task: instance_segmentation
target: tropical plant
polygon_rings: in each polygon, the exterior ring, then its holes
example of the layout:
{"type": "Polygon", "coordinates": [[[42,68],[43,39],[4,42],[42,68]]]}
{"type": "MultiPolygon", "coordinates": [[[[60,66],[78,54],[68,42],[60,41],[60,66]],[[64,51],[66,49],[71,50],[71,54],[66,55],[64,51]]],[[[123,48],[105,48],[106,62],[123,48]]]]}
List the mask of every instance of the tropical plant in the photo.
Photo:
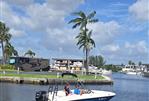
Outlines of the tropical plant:
{"type": "Polygon", "coordinates": [[[11,56],[18,56],[18,53],[16,49],[15,51],[15,48],[8,42],[7,42],[4,49],[6,59],[7,59],[11,56]]]}
{"type": "Polygon", "coordinates": [[[111,70],[113,71],[111,72],[118,72],[122,70],[122,68],[118,67],[114,66],[116,65],[108,64],[110,65],[105,65],[101,67],[102,69],[111,70]]]}
{"type": "Polygon", "coordinates": [[[24,55],[26,56],[27,55],[33,58],[36,54],[34,54],[36,53],[31,50],[28,50],[24,55]]]}
{"type": "Polygon", "coordinates": [[[135,65],[134,61],[133,63],[132,61],[132,65],[135,65]]]}
{"type": "Polygon", "coordinates": [[[4,51],[5,45],[6,43],[9,42],[10,38],[11,40],[11,34],[9,34],[9,28],[5,25],[6,24],[0,21],[0,42],[2,50],[2,55],[3,57],[2,61],[4,65],[6,61],[5,57],[5,53],[4,51]]]}
{"type": "Polygon", "coordinates": [[[4,65],[0,64],[0,70],[15,70],[15,66],[14,65],[6,64],[4,65]]]}
{"type": "Polygon", "coordinates": [[[77,16],[79,16],[77,18],[73,19],[70,21],[69,22],[69,23],[73,23],[74,25],[73,24],[72,28],[80,27],[80,30],[79,35],[76,36],[76,39],[78,39],[77,45],[79,46],[79,49],[83,48],[83,52],[85,52],[85,62],[86,72],[88,75],[88,60],[89,52],[94,46],[95,48],[95,43],[93,39],[91,37],[92,33],[92,29],[90,32],[87,28],[87,25],[90,23],[94,23],[98,21],[98,19],[94,19],[94,17],[96,13],[95,11],[91,12],[91,13],[87,15],[83,12],[82,11],[78,12],[72,13],[77,16]]]}
{"type": "Polygon", "coordinates": [[[97,66],[95,67],[100,67],[104,66],[106,62],[102,56],[100,55],[98,56],[89,56],[89,64],[92,65],[97,66]]]}
{"type": "Polygon", "coordinates": [[[142,64],[142,62],[140,60],[138,64],[140,67],[142,64]]]}
{"type": "Polygon", "coordinates": [[[128,62],[129,65],[132,65],[132,61],[130,59],[128,62]]]}

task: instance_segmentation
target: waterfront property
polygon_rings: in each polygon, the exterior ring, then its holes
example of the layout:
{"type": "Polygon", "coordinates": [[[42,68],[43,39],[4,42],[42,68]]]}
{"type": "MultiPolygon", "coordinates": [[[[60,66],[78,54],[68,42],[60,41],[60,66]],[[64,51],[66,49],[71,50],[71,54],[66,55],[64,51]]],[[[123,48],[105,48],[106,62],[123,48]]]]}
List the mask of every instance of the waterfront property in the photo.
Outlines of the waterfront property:
{"type": "Polygon", "coordinates": [[[142,64],[146,67],[143,69],[143,76],[148,77],[149,77],[149,64],[142,64]]]}
{"type": "Polygon", "coordinates": [[[23,71],[34,71],[47,70],[45,71],[49,70],[49,60],[47,59],[37,58],[23,57],[10,57],[9,62],[9,64],[14,65],[17,70],[18,68],[23,71]]]}
{"type": "Polygon", "coordinates": [[[144,66],[143,65],[139,66],[140,65],[126,65],[124,66],[126,67],[122,68],[122,72],[128,74],[133,74],[138,75],[136,74],[141,74],[142,70],[143,72],[144,66]]]}
{"type": "Polygon", "coordinates": [[[72,71],[70,70],[79,71],[82,69],[83,65],[83,59],[68,59],[56,58],[52,58],[53,63],[52,64],[52,68],[56,69],[57,70],[66,71],[67,70],[72,71]]]}

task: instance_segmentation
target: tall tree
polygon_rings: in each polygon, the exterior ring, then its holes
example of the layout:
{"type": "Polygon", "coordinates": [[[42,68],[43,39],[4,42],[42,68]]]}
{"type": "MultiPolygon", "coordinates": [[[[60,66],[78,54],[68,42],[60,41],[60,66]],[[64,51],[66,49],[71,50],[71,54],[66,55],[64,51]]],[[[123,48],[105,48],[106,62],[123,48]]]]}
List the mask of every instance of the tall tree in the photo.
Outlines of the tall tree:
{"type": "Polygon", "coordinates": [[[31,50],[28,50],[24,55],[26,56],[27,55],[33,58],[36,54],[34,54],[36,53],[31,50]]]}
{"type": "Polygon", "coordinates": [[[73,23],[74,25],[71,27],[74,28],[79,27],[80,29],[79,35],[76,36],[76,39],[78,39],[77,45],[79,46],[79,49],[83,48],[83,52],[85,52],[85,58],[86,56],[85,61],[86,72],[88,75],[88,60],[89,52],[94,46],[95,48],[95,43],[93,39],[91,38],[92,32],[93,31],[89,31],[87,27],[88,24],[90,23],[94,23],[98,21],[98,19],[94,19],[94,17],[96,13],[95,11],[94,11],[89,14],[88,15],[81,11],[79,12],[72,13],[77,16],[78,16],[77,18],[73,19],[70,21],[69,22],[69,23],[73,23]]]}
{"type": "Polygon", "coordinates": [[[142,64],[142,62],[140,60],[138,64],[140,67],[142,64]]]}
{"type": "Polygon", "coordinates": [[[83,29],[80,34],[77,36],[76,35],[76,39],[78,39],[77,45],[79,46],[79,49],[83,48],[83,52],[85,52],[86,59],[85,63],[87,64],[85,64],[86,68],[86,72],[88,73],[88,60],[89,52],[94,46],[95,48],[95,43],[93,39],[91,37],[92,31],[88,32],[90,33],[85,33],[85,32],[83,29]]]}
{"type": "Polygon", "coordinates": [[[11,38],[11,34],[9,34],[9,28],[5,25],[6,24],[0,21],[0,42],[2,50],[2,51],[3,60],[2,58],[3,62],[4,65],[6,61],[5,56],[4,48],[6,43],[8,43],[11,38]]]}
{"type": "Polygon", "coordinates": [[[93,66],[99,67],[104,66],[106,62],[102,56],[100,55],[98,56],[90,56],[89,59],[89,64],[91,65],[95,65],[93,66]]]}
{"type": "Polygon", "coordinates": [[[15,51],[15,49],[11,44],[7,42],[4,49],[6,59],[7,59],[11,56],[18,56],[18,53],[16,49],[15,51]]]}
{"type": "Polygon", "coordinates": [[[130,60],[128,62],[129,65],[132,65],[133,62],[130,60]]]}

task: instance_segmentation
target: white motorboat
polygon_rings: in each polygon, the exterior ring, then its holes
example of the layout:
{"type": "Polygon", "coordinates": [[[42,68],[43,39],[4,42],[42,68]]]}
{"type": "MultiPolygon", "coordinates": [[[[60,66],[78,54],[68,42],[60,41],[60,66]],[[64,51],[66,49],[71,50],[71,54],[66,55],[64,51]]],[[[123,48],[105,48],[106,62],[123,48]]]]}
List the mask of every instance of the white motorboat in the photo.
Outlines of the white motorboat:
{"type": "Polygon", "coordinates": [[[108,101],[117,94],[114,94],[116,93],[104,91],[92,90],[92,92],[80,95],[72,94],[68,96],[66,96],[64,91],[58,91],[56,97],[55,95],[53,99],[53,93],[49,93],[48,100],[49,101],[108,101]]]}
{"type": "Polygon", "coordinates": [[[138,73],[134,72],[128,71],[130,72],[126,72],[126,74],[133,75],[138,75],[136,74],[138,73]]]}
{"type": "Polygon", "coordinates": [[[128,71],[127,73],[126,71],[126,74],[133,75],[141,75],[141,72],[132,71],[128,71]]]}
{"type": "Polygon", "coordinates": [[[145,77],[149,77],[149,71],[147,72],[143,72],[143,76],[145,77]]]}
{"type": "MultiPolygon", "coordinates": [[[[48,91],[40,91],[36,92],[36,96],[35,97],[36,101],[108,101],[117,94],[115,94],[115,93],[107,91],[93,90],[91,90],[85,87],[82,82],[78,81],[77,80],[77,85],[78,83],[81,87],[81,88],[84,92],[83,94],[79,95],[77,95],[73,93],[74,91],[75,90],[71,90],[72,93],[67,96],[66,95],[64,91],[65,90],[60,90],[59,92],[58,88],[58,85],[56,84],[54,85],[50,85],[48,91]]],[[[70,74],[68,75],[71,75],[77,77],[75,74],[67,73],[63,73],[62,76],[70,74]]]]}
{"type": "Polygon", "coordinates": [[[112,71],[111,70],[107,70],[103,69],[102,71],[102,75],[111,75],[112,73],[112,71]]]}

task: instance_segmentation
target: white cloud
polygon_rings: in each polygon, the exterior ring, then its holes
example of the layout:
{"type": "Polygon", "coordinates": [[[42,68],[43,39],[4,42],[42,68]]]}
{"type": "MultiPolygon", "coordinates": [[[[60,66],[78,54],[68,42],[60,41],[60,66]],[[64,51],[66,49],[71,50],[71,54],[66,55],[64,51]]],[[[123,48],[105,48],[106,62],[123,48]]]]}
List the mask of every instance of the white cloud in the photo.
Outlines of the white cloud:
{"type": "Polygon", "coordinates": [[[23,7],[26,7],[34,2],[34,0],[4,0],[10,4],[17,6],[21,7],[19,6],[23,7]]]}
{"type": "MultiPolygon", "coordinates": [[[[27,0],[16,0],[18,1],[12,0],[8,0],[4,1],[0,1],[0,2],[2,6],[1,8],[2,12],[0,19],[2,20],[11,28],[10,33],[12,33],[14,37],[18,38],[22,36],[22,35],[26,35],[23,40],[18,40],[20,44],[16,41],[18,39],[15,39],[14,43],[16,43],[19,48],[23,50],[31,46],[34,50],[35,49],[42,47],[43,50],[53,51],[54,52],[58,50],[58,51],[62,51],[66,53],[69,53],[74,52],[75,49],[74,49],[73,45],[76,46],[74,40],[72,40],[72,29],[69,29],[65,26],[67,26],[67,22],[65,21],[65,17],[75,10],[74,9],[78,7],[85,0],[59,0],[59,2],[52,0],[45,1],[44,3],[39,3],[27,0]],[[13,7],[15,7],[18,9],[22,11],[23,9],[23,14],[20,12],[14,10],[13,7]],[[33,40],[29,38],[31,37],[29,36],[36,38],[34,37],[39,38],[33,40]],[[36,33],[41,33],[39,37],[39,34],[36,33]],[[27,43],[25,42],[31,42],[29,43],[25,44],[27,43]],[[25,34],[25,32],[29,33],[25,34]],[[38,41],[34,41],[34,40],[37,40],[38,41]],[[36,46],[39,45],[38,47],[36,46]]],[[[77,47],[76,50],[78,50],[77,47]]]]}
{"type": "Polygon", "coordinates": [[[65,0],[59,0],[59,2],[58,2],[54,0],[48,0],[48,1],[42,4],[36,3],[28,6],[27,10],[26,8],[26,13],[29,17],[23,19],[26,26],[28,26],[32,29],[38,31],[36,30],[41,31],[42,31],[48,28],[61,28],[65,27],[67,23],[66,23],[64,19],[65,19],[65,17],[71,13],[78,5],[79,7],[79,4],[83,3],[83,0],[67,0],[69,1],[65,0]]]}
{"type": "Polygon", "coordinates": [[[126,63],[130,60],[134,61],[135,62],[141,61],[146,62],[148,62],[149,60],[149,55],[148,50],[149,52],[149,47],[147,46],[147,42],[143,40],[139,41],[135,43],[125,42],[125,43],[121,45],[117,44],[111,44],[104,46],[101,47],[100,51],[106,59],[106,60],[111,61],[113,61],[117,63],[123,62],[123,63],[125,62],[126,63]]]}
{"type": "Polygon", "coordinates": [[[90,25],[89,28],[93,29],[93,37],[97,43],[100,43],[100,45],[107,44],[111,43],[113,41],[114,37],[118,37],[116,36],[120,34],[121,26],[120,24],[119,26],[119,23],[115,21],[110,21],[108,22],[100,22],[93,24],[90,25]]]}
{"type": "Polygon", "coordinates": [[[76,47],[75,39],[75,35],[73,30],[71,29],[47,29],[47,33],[43,40],[44,40],[42,43],[44,47],[46,47],[49,51],[49,49],[55,51],[61,51],[62,53],[62,50],[65,54],[65,52],[69,53],[69,52],[71,53],[72,51],[72,53],[76,51],[77,50],[78,50],[76,47]]]}
{"type": "Polygon", "coordinates": [[[144,21],[149,20],[149,1],[147,0],[137,0],[134,4],[129,7],[129,12],[133,14],[132,15],[138,19],[139,20],[140,20],[144,21]]]}
{"type": "Polygon", "coordinates": [[[110,45],[102,46],[104,47],[100,50],[112,53],[114,53],[120,50],[120,49],[119,45],[112,44],[108,44],[110,45]]]}
{"type": "Polygon", "coordinates": [[[1,9],[0,7],[1,11],[1,13],[0,17],[1,15],[0,19],[4,21],[4,23],[5,21],[7,25],[11,27],[19,27],[21,24],[21,20],[19,16],[17,16],[17,15],[10,7],[6,2],[0,1],[1,5],[1,9]]]}
{"type": "Polygon", "coordinates": [[[25,32],[20,30],[12,29],[10,29],[10,35],[11,33],[13,37],[21,37],[25,35],[25,32]]]}
{"type": "Polygon", "coordinates": [[[44,30],[48,27],[50,28],[63,27],[65,14],[64,12],[58,11],[55,10],[50,8],[49,5],[45,4],[41,5],[42,4],[36,4],[29,6],[27,9],[27,13],[29,16],[29,18],[25,18],[24,21],[25,23],[26,21],[26,26],[28,26],[32,28],[33,29],[38,30],[42,31],[40,30],[44,30]],[[40,13],[43,12],[45,13],[40,13]]]}
{"type": "Polygon", "coordinates": [[[148,50],[149,52],[147,45],[145,41],[140,41],[135,44],[132,44],[128,42],[125,43],[125,47],[128,51],[129,55],[133,55],[134,53],[134,55],[141,54],[139,55],[148,54],[148,50]]]}

